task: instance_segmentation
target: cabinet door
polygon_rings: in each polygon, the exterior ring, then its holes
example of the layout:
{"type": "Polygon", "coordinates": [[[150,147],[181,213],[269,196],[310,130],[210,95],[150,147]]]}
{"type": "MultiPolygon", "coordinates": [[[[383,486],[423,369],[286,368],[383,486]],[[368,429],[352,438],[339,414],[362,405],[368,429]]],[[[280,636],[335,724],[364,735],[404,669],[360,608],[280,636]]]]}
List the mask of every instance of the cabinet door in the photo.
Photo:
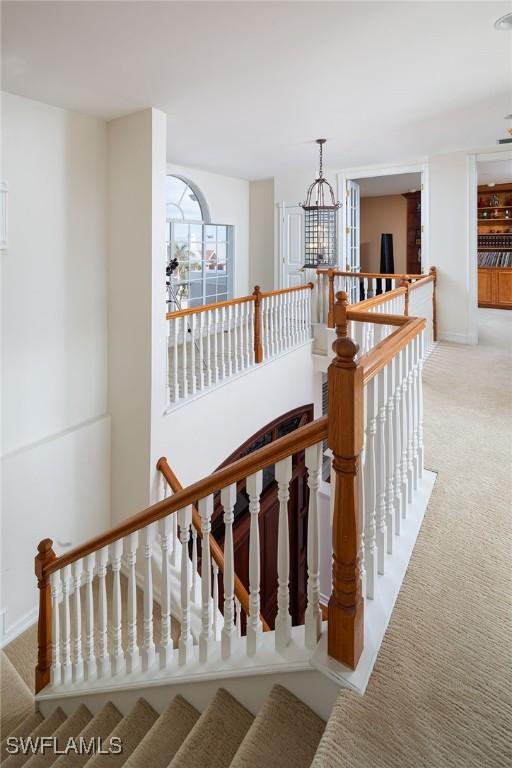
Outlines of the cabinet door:
{"type": "Polygon", "coordinates": [[[478,304],[489,304],[493,303],[493,269],[484,269],[480,268],[478,271],[478,304]]]}
{"type": "Polygon", "coordinates": [[[508,307],[512,307],[512,269],[497,269],[497,294],[496,301],[499,306],[508,307]]]}

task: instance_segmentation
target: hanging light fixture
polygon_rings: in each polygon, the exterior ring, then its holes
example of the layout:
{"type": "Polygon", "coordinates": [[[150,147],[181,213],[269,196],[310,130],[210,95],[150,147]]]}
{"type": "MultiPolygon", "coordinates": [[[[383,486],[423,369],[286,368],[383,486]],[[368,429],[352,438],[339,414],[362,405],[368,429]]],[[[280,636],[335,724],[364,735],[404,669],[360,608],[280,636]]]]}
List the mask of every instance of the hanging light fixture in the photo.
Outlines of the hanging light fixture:
{"type": "Polygon", "coordinates": [[[305,268],[315,268],[319,266],[334,266],[337,262],[337,211],[341,207],[341,203],[335,199],[335,195],[332,187],[323,176],[323,145],[327,140],[318,138],[316,142],[319,146],[319,174],[315,181],[310,185],[305,202],[301,204],[305,214],[305,268]]]}

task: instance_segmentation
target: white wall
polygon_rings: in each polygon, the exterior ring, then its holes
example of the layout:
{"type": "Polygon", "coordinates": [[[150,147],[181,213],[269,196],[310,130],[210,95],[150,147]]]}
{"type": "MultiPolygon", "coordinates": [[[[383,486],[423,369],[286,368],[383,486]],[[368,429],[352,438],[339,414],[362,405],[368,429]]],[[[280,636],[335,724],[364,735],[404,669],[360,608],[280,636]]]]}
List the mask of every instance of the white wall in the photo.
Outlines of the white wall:
{"type": "Polygon", "coordinates": [[[243,296],[253,291],[249,281],[249,181],[221,175],[168,163],[167,169],[169,174],[175,174],[191,181],[200,189],[208,204],[212,223],[221,224],[226,224],[234,226],[235,250],[234,296],[243,296]]]}
{"type": "Polygon", "coordinates": [[[263,290],[273,290],[277,287],[274,283],[274,179],[266,179],[250,182],[250,286],[260,285],[263,290]]]}
{"type": "MultiPolygon", "coordinates": [[[[282,414],[296,407],[311,403],[315,403],[315,418],[321,415],[321,373],[314,371],[310,343],[283,356],[254,367],[244,374],[232,379],[226,384],[184,404],[161,417],[159,427],[155,427],[152,449],[152,465],[156,466],[158,458],[165,455],[183,486],[200,479],[210,473],[246,440],[262,427],[282,414]]],[[[154,472],[153,499],[160,498],[161,489],[159,475],[154,472]]]]}
{"type": "Polygon", "coordinates": [[[0,255],[2,271],[3,467],[3,582],[2,607],[8,607],[9,628],[13,629],[38,602],[33,573],[33,560],[38,540],[46,535],[54,539],[56,551],[63,552],[65,543],[76,544],[83,539],[85,519],[89,536],[109,525],[109,434],[107,404],[106,124],[100,120],[4,93],[2,122],[4,175],[9,187],[9,248],[0,255]],[[16,548],[19,537],[23,536],[23,548],[16,548]]]}
{"type": "Polygon", "coordinates": [[[381,234],[386,233],[392,234],[393,238],[394,272],[402,274],[407,272],[407,200],[401,195],[386,195],[360,198],[360,254],[361,272],[378,272],[380,268],[381,234]]]}
{"type": "Polygon", "coordinates": [[[112,121],[108,124],[109,232],[109,410],[112,421],[112,520],[114,524],[146,507],[149,503],[150,481],[150,454],[153,408],[161,415],[165,406],[166,355],[165,316],[165,182],[166,166],[165,147],[166,115],[156,110],[148,109],[112,121]]]}

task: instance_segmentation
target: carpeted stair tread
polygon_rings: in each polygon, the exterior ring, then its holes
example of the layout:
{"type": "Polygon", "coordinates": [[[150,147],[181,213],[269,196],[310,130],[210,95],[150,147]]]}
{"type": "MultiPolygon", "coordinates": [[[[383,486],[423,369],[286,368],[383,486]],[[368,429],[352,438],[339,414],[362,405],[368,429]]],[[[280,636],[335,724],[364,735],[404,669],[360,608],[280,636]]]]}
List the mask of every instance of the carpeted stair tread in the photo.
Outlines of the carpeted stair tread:
{"type": "Polygon", "coordinates": [[[67,745],[70,738],[76,738],[84,728],[91,721],[93,716],[87,707],[82,703],[57,729],[53,735],[56,740],[55,744],[55,748],[47,749],[42,753],[35,754],[26,762],[26,768],[47,768],[53,765],[59,757],[55,750],[63,750],[67,745]]]}
{"type": "Polygon", "coordinates": [[[243,739],[250,727],[254,719],[253,715],[225,690],[221,688],[217,692],[212,700],[195,725],[169,765],[170,768],[228,768],[243,739]]]}
{"type": "MultiPolygon", "coordinates": [[[[52,736],[55,732],[62,724],[66,719],[66,713],[58,706],[48,717],[43,719],[42,722],[28,735],[34,740],[39,737],[52,736]]],[[[6,768],[19,768],[19,766],[25,765],[33,754],[31,751],[27,754],[12,754],[1,764],[6,768]]]]}
{"type": "Polygon", "coordinates": [[[125,768],[166,768],[171,761],[201,715],[194,707],[181,696],[176,696],[167,709],[161,715],[126,762],[125,768]]]}
{"type": "MultiPolygon", "coordinates": [[[[86,764],[88,768],[117,768],[125,764],[128,758],[139,744],[158,718],[158,714],[145,699],[140,698],[128,715],[124,717],[110,734],[109,739],[116,738],[120,739],[121,749],[120,753],[100,754],[93,755],[86,764]]],[[[107,750],[108,745],[104,745],[107,750]]]]}
{"type": "MultiPolygon", "coordinates": [[[[79,735],[87,746],[91,739],[101,739],[105,747],[107,739],[112,732],[122,720],[122,715],[112,702],[107,702],[97,715],[92,718],[79,735]]],[[[53,768],[79,768],[87,763],[91,756],[88,754],[80,754],[70,753],[66,755],[59,756],[53,766],[53,768]]]]}
{"type": "Polygon", "coordinates": [[[6,737],[26,719],[34,711],[33,695],[23,679],[19,674],[6,653],[2,650],[0,654],[1,724],[1,736],[2,740],[6,737]]]}
{"type": "Polygon", "coordinates": [[[325,722],[314,713],[308,706],[282,686],[275,685],[254,720],[232,762],[230,768],[258,768],[263,765],[267,768],[309,768],[313,759],[325,727],[325,722]]]}
{"type": "MultiPolygon", "coordinates": [[[[33,712],[25,718],[15,729],[6,735],[1,744],[0,756],[0,760],[7,759],[8,754],[6,751],[8,736],[19,738],[26,738],[43,720],[42,714],[38,712],[33,712]]],[[[34,705],[32,702],[32,708],[34,705]]]]}

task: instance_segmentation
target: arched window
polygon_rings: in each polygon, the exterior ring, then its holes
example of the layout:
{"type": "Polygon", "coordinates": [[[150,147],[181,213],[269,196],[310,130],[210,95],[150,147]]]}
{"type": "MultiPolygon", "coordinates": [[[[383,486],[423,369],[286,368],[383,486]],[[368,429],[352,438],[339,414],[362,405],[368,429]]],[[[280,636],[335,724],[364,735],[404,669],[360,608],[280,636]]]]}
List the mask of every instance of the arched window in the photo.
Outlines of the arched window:
{"type": "Polygon", "coordinates": [[[167,291],[167,301],[168,311],[224,301],[232,296],[232,226],[211,224],[207,202],[200,190],[188,180],[169,174],[166,180],[166,214],[168,238],[167,291]]]}

